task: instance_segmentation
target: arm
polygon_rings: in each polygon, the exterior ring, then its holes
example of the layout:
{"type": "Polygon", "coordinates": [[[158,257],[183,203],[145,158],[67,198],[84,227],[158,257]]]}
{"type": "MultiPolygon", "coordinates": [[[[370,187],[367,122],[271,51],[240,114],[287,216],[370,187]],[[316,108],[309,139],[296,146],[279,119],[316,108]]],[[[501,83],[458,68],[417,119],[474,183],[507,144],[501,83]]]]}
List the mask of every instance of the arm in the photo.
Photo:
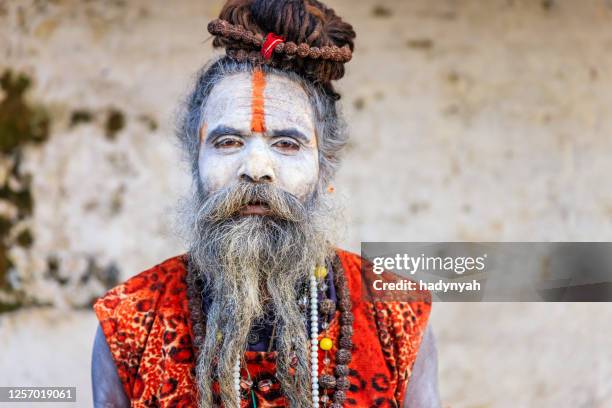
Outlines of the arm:
{"type": "Polygon", "coordinates": [[[98,326],[95,337],[92,355],[92,371],[91,375],[92,383],[94,406],[96,408],[126,408],[130,407],[130,403],[124,391],[114,362],[109,348],[100,326],[98,326]]]}
{"type": "Polygon", "coordinates": [[[417,356],[404,400],[403,404],[403,408],[441,408],[438,390],[438,381],[437,352],[435,344],[435,340],[430,326],[428,326],[423,337],[417,356]]]}

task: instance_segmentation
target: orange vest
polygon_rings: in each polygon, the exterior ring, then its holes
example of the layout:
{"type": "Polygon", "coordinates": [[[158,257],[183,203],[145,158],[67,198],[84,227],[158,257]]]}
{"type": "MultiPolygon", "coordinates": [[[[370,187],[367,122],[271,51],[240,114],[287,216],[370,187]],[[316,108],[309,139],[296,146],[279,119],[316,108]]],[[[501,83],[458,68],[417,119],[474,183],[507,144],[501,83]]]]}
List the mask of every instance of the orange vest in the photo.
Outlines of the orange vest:
{"type": "MultiPolygon", "coordinates": [[[[111,290],[95,302],[94,309],[103,330],[124,389],[133,407],[197,407],[197,388],[195,384],[195,351],[191,341],[193,337],[188,304],[185,259],[183,255],[170,259],[133,277],[111,290]]],[[[345,406],[370,407],[396,407],[401,405],[431,308],[430,296],[427,292],[421,301],[385,301],[369,302],[362,294],[361,258],[353,253],[337,250],[350,292],[354,317],[352,358],[349,364],[350,387],[346,392],[345,406]]],[[[274,377],[276,352],[245,351],[245,358],[249,372],[256,381],[274,377]]],[[[287,406],[277,382],[264,392],[254,388],[259,408],[287,406]]],[[[326,334],[335,342],[330,354],[332,374],[339,327],[338,310],[326,334]]],[[[250,398],[242,400],[242,407],[252,407],[250,398]]],[[[322,353],[319,353],[319,370],[323,370],[322,353]]]]}

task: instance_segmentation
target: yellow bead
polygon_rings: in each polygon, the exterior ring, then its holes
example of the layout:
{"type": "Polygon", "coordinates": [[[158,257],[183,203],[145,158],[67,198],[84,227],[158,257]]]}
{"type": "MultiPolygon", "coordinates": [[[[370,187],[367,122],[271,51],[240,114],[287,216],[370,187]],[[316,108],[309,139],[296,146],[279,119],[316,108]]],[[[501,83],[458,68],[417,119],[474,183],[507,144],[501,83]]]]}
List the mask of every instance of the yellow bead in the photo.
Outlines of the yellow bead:
{"type": "Polygon", "coordinates": [[[318,278],[324,278],[326,277],[328,272],[325,266],[320,266],[315,269],[315,277],[318,278]]]}
{"type": "Polygon", "coordinates": [[[327,351],[331,349],[333,345],[333,343],[331,339],[327,337],[325,337],[320,340],[319,345],[321,349],[327,351]]]}
{"type": "Polygon", "coordinates": [[[217,341],[221,341],[223,339],[223,335],[221,331],[217,331],[216,334],[216,339],[217,341]]]}

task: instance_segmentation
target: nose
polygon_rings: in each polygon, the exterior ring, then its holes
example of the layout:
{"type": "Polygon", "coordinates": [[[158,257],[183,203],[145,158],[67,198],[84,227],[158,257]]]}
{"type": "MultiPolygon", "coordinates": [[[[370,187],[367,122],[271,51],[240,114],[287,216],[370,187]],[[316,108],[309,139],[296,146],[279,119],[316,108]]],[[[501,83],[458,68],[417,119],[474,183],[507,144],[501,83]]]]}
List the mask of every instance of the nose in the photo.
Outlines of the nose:
{"type": "Polygon", "coordinates": [[[241,181],[244,181],[256,183],[271,183],[275,181],[275,177],[272,160],[266,149],[265,143],[253,141],[252,144],[248,150],[245,158],[239,169],[238,175],[241,181]]]}

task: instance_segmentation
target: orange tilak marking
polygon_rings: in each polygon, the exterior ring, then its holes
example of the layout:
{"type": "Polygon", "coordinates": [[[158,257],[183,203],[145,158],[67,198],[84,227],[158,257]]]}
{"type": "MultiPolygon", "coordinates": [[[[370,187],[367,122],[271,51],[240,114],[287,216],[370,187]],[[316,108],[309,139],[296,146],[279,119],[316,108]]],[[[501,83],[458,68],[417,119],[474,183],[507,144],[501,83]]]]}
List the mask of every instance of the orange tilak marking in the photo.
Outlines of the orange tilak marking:
{"type": "Polygon", "coordinates": [[[207,132],[207,124],[205,123],[203,123],[202,128],[201,126],[199,134],[200,144],[204,143],[206,138],[207,132]]]}
{"type": "Polygon", "coordinates": [[[252,83],[252,108],[251,131],[261,133],[266,132],[265,124],[264,101],[265,77],[263,71],[257,69],[253,72],[252,83]]]}

